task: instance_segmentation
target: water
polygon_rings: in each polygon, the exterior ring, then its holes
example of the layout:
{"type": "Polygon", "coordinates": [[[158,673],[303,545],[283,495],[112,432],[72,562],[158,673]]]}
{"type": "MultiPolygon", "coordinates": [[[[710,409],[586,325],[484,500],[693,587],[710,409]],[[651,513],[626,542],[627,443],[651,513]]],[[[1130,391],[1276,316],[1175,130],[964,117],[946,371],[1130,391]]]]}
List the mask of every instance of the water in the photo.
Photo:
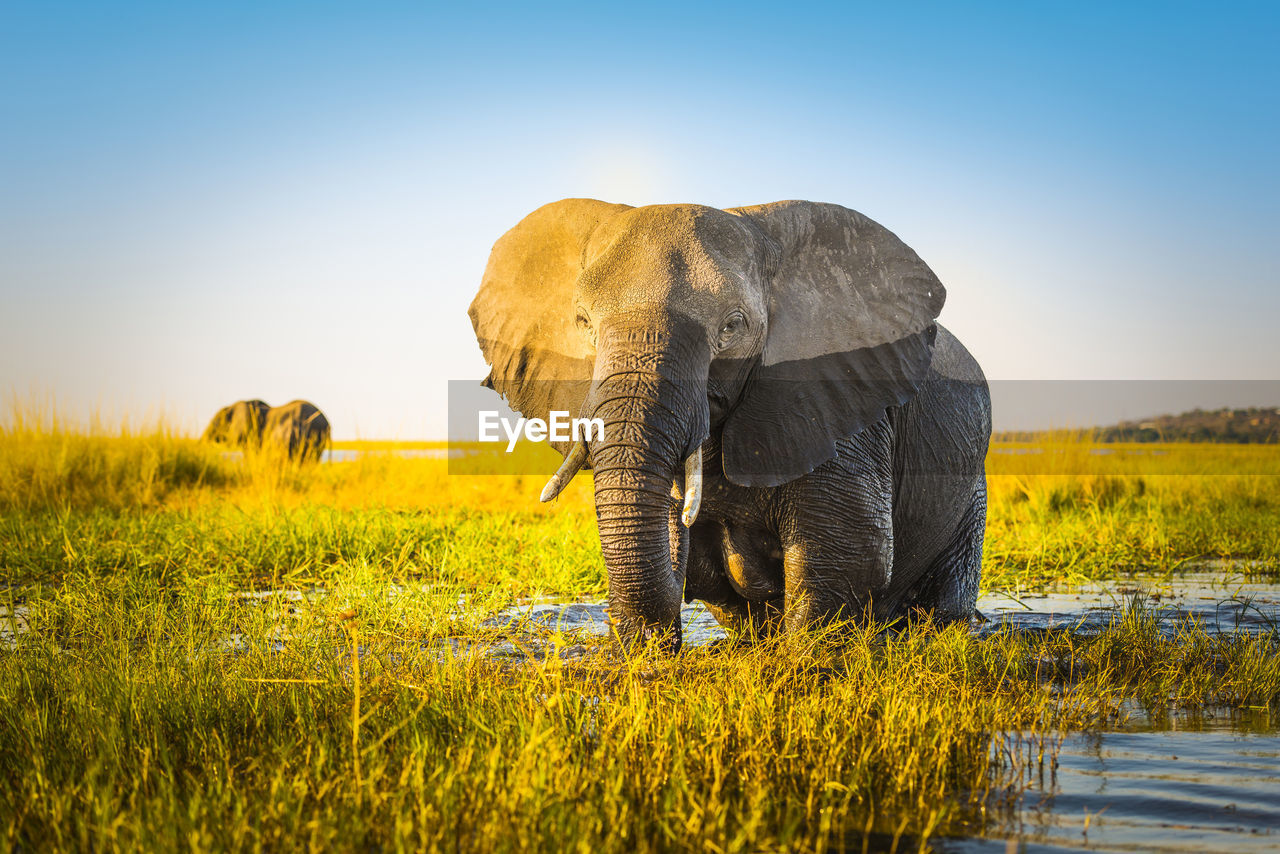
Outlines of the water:
{"type": "MultiPolygon", "coordinates": [[[[397,457],[406,458],[437,459],[442,460],[460,458],[475,454],[473,450],[461,448],[390,449],[361,450],[357,449],[337,449],[327,448],[321,452],[320,461],[324,463],[354,461],[364,456],[389,454],[397,457]]],[[[244,460],[244,452],[239,450],[228,450],[221,453],[223,457],[230,460],[244,460]]]]}
{"type": "MultiPolygon", "coordinates": [[[[1170,630],[1189,618],[1195,620],[1209,633],[1240,631],[1266,633],[1280,632],[1280,583],[1249,580],[1220,572],[1185,572],[1173,577],[1134,576],[1119,582],[1090,584],[1073,588],[1071,592],[1014,593],[1007,591],[988,592],[977,601],[981,618],[975,622],[975,633],[984,637],[1003,629],[1032,630],[1063,628],[1093,633],[1105,627],[1134,596],[1144,598],[1148,607],[1154,609],[1160,623],[1170,630]]],[[[485,621],[488,626],[507,626],[528,636],[527,641],[536,645],[539,638],[553,632],[604,635],[609,633],[604,603],[568,603],[542,602],[516,605],[485,621]]],[[[706,607],[696,602],[681,608],[685,646],[700,647],[726,636],[706,607]]]]}
{"type": "Polygon", "coordinates": [[[1011,814],[995,822],[988,838],[950,839],[935,844],[943,852],[1061,851],[1081,849],[1104,851],[1280,851],[1280,730],[1264,710],[1252,715],[1221,709],[1187,713],[1156,723],[1140,716],[1116,731],[1069,734],[1063,739],[1056,769],[1051,769],[1021,795],[1011,814]]]}
{"type": "Polygon", "coordinates": [[[15,605],[11,607],[0,605],[0,648],[12,649],[16,647],[20,637],[29,631],[28,614],[30,609],[25,605],[15,605]]]}
{"type": "Polygon", "coordinates": [[[1280,583],[1251,580],[1224,572],[1183,572],[1171,577],[1134,576],[1121,581],[1072,587],[1071,592],[1015,593],[997,590],[979,598],[978,609],[986,620],[976,629],[983,637],[1006,627],[1023,630],[1067,628],[1085,632],[1097,631],[1105,626],[1125,604],[1137,596],[1145,599],[1147,606],[1154,609],[1162,625],[1172,628],[1186,619],[1193,619],[1210,633],[1237,631],[1270,633],[1280,631],[1280,583]]]}
{"type": "MultiPolygon", "coordinates": [[[[524,636],[522,645],[526,655],[531,645],[536,649],[551,633],[605,636],[610,632],[605,602],[563,604],[557,603],[533,603],[514,606],[484,621],[482,625],[507,628],[524,636]]],[[[684,646],[700,647],[727,636],[705,605],[696,603],[683,605],[681,610],[683,639],[684,646]]]]}
{"type": "MultiPolygon", "coordinates": [[[[1108,731],[1064,734],[1057,765],[1020,796],[1011,816],[996,822],[988,839],[946,840],[936,847],[948,852],[1059,851],[1082,849],[1104,851],[1279,851],[1280,842],[1280,722],[1263,710],[1218,709],[1175,711],[1155,721],[1137,707],[1128,709],[1128,720],[1108,731]]],[[[1280,584],[1259,582],[1223,571],[1183,573],[1171,578],[1134,577],[1117,583],[1088,585],[1073,592],[1018,595],[997,592],[981,597],[978,608],[988,620],[976,630],[983,636],[1005,628],[1024,630],[1067,627],[1083,633],[1100,630],[1135,596],[1143,596],[1167,629],[1192,618],[1210,633],[1241,632],[1272,634],[1280,633],[1280,584]]]]}

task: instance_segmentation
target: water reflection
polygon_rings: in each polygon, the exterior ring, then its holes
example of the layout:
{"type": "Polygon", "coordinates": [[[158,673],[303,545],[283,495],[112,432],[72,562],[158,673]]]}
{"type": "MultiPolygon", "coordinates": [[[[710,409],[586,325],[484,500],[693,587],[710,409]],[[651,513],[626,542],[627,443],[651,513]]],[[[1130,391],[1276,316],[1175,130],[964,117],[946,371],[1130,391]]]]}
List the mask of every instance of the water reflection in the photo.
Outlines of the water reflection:
{"type": "Polygon", "coordinates": [[[1280,848],[1280,739],[1274,719],[1264,711],[1244,712],[1212,708],[1153,721],[1138,714],[1121,730],[1067,734],[1062,741],[1057,766],[1033,781],[1007,816],[996,821],[989,838],[944,840],[935,847],[947,852],[1098,850],[1126,851],[1274,851],[1280,848]]]}
{"type": "MultiPolygon", "coordinates": [[[[1191,618],[1209,632],[1280,632],[1280,584],[1226,577],[1221,573],[1183,573],[1176,577],[1131,576],[1119,582],[1083,585],[1070,592],[987,592],[977,601],[982,617],[975,622],[975,633],[982,638],[1003,630],[1071,629],[1080,632],[1097,632],[1106,627],[1135,596],[1143,599],[1163,627],[1171,631],[1191,618]]],[[[609,630],[604,602],[532,602],[515,605],[483,621],[485,626],[505,628],[525,636],[521,645],[526,650],[553,633],[607,636],[609,630]]],[[[681,608],[685,646],[698,647],[726,636],[704,605],[696,602],[681,608]]]]}
{"type": "Polygon", "coordinates": [[[986,620],[977,631],[984,636],[1004,628],[1023,629],[1069,628],[1090,633],[1104,628],[1133,597],[1137,596],[1153,609],[1162,625],[1171,628],[1188,619],[1194,619],[1210,634],[1232,631],[1280,632],[1280,583],[1255,580],[1219,572],[1184,572],[1174,576],[1133,575],[1114,582],[1089,584],[1073,587],[1071,592],[1032,592],[992,591],[979,598],[978,609],[986,620]]]}

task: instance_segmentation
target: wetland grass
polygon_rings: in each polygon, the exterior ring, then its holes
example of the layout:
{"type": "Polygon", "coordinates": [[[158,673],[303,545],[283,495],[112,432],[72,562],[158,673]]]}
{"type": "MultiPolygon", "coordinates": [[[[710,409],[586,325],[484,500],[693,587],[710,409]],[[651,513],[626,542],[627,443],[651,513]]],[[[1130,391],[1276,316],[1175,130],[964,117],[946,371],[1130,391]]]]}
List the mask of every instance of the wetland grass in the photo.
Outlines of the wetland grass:
{"type": "MultiPolygon", "coordinates": [[[[856,627],[747,645],[726,641],[669,659],[618,656],[597,639],[550,633],[539,642],[576,649],[572,656],[501,657],[485,651],[512,633],[483,619],[518,597],[599,598],[605,585],[585,476],[553,507],[538,506],[539,477],[449,477],[443,461],[371,453],[349,462],[279,471],[161,430],[105,433],[18,426],[0,430],[0,619],[24,628],[0,647],[0,827],[7,845],[35,849],[218,849],[371,848],[477,850],[723,850],[926,845],[937,836],[980,833],[1052,756],[1059,731],[1107,725],[1136,702],[1150,713],[1208,703],[1280,713],[1276,635],[1210,635],[1191,622],[1163,630],[1148,605],[1136,599],[1101,632],[999,632],[986,638],[923,624],[896,633],[856,627]]],[[[992,454],[987,585],[1060,585],[1140,566],[1170,573],[1206,555],[1247,559],[1258,574],[1275,573],[1280,554],[1273,523],[1280,511],[1273,447],[1166,446],[1153,471],[1080,468],[1074,458],[1052,472],[1017,455],[992,454]],[[1189,474],[1188,460],[1215,473],[1189,474]]],[[[1095,458],[1082,441],[1062,453],[1095,458]]]]}
{"type": "Polygon", "coordinates": [[[1095,636],[1005,632],[980,641],[959,627],[886,633],[864,628],[743,645],[727,642],[670,658],[621,659],[589,639],[550,636],[547,642],[588,648],[580,658],[501,659],[484,652],[506,634],[450,607],[455,591],[407,589],[390,596],[386,586],[358,573],[332,577],[328,595],[311,599],[230,596],[220,584],[191,580],[166,592],[126,578],[72,581],[26,602],[29,632],[0,657],[0,686],[5,706],[0,741],[5,836],[37,848],[248,848],[355,847],[500,850],[812,849],[908,835],[913,848],[932,835],[978,834],[1027,778],[1052,764],[1056,731],[1110,724],[1135,699],[1155,714],[1174,705],[1213,703],[1276,710],[1280,689],[1274,638],[1213,637],[1188,624],[1170,637],[1138,603],[1095,636]]]}

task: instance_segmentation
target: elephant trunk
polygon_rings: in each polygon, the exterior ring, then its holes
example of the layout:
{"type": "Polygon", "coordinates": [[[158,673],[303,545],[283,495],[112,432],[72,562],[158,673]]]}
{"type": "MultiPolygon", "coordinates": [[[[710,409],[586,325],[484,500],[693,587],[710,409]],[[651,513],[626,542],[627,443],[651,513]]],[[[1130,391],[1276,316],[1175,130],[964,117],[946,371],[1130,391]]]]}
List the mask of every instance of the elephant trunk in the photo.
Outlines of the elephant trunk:
{"type": "MultiPolygon", "coordinates": [[[[680,608],[683,592],[686,527],[680,523],[680,491],[701,493],[700,445],[707,436],[709,417],[705,388],[710,356],[703,332],[670,319],[656,330],[653,324],[618,326],[603,331],[590,402],[594,416],[604,421],[603,439],[591,442],[590,457],[594,475],[598,527],[609,580],[610,616],[620,638],[627,644],[659,636],[673,653],[680,646],[680,608]],[[697,476],[687,475],[686,461],[696,456],[697,476]]],[[[685,515],[690,525],[697,509],[695,502],[685,515]]]]}

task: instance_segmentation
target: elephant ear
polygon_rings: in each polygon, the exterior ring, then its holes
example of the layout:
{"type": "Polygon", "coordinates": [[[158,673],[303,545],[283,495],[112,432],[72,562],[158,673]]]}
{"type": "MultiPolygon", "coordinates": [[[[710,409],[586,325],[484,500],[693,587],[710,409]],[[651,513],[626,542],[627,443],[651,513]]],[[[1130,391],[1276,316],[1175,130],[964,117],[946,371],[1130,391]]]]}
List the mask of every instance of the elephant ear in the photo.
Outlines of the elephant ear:
{"type": "Polygon", "coordinates": [[[230,424],[235,405],[233,404],[221,408],[211,420],[201,438],[206,441],[219,441],[219,437],[224,436],[230,424]]]}
{"type": "Polygon", "coordinates": [[[548,418],[550,411],[566,411],[576,418],[588,390],[593,370],[593,352],[576,328],[575,283],[583,270],[585,246],[598,225],[630,207],[586,199],[567,199],[538,208],[500,238],[493,247],[480,288],[468,311],[483,354],[492,371],[483,384],[501,394],[513,409],[529,418],[548,418]]]}
{"type": "Polygon", "coordinates": [[[909,401],[929,372],[937,318],[945,299],[945,289],[927,265],[893,233],[857,212],[835,205],[789,200],[730,211],[753,220],[780,248],[769,296],[768,326],[761,361],[723,430],[723,458],[726,477],[743,486],[776,486],[804,475],[835,456],[837,441],[854,435],[884,417],[886,408],[909,401]]]}

